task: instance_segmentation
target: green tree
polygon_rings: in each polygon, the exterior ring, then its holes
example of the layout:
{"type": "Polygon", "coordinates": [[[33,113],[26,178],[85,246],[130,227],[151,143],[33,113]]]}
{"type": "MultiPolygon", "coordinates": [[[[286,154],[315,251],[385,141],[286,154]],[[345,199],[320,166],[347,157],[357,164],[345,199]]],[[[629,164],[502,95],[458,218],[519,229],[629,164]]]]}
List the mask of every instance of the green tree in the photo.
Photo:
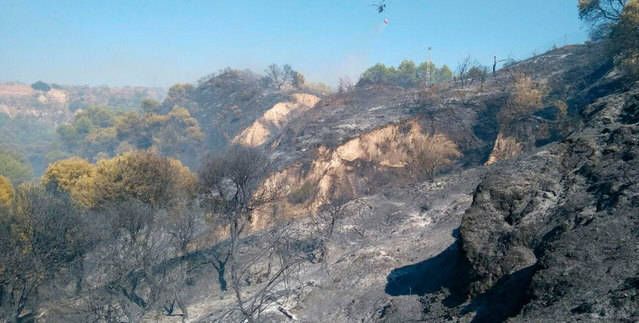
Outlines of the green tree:
{"type": "Polygon", "coordinates": [[[151,130],[146,121],[146,119],[151,118],[154,114],[147,115],[146,117],[134,112],[129,112],[123,114],[118,117],[116,122],[117,138],[120,142],[127,142],[137,149],[145,149],[150,148],[153,144],[153,138],[151,130]]]}
{"type": "Polygon", "coordinates": [[[422,62],[417,68],[417,75],[419,79],[422,83],[425,83],[430,82],[434,80],[437,69],[435,65],[431,62],[422,62]]]}
{"type": "Polygon", "coordinates": [[[624,8],[628,2],[628,0],[578,0],[579,17],[591,25],[592,35],[595,38],[599,38],[607,36],[615,25],[620,21],[624,8]]]}
{"type": "Polygon", "coordinates": [[[430,62],[424,62],[417,66],[412,60],[403,60],[397,68],[392,67],[388,67],[383,64],[376,64],[365,71],[360,78],[358,85],[376,84],[393,85],[400,86],[408,88],[417,86],[421,84],[446,82],[452,79],[452,72],[449,67],[445,65],[439,68],[434,64],[430,62]]]}
{"type": "Polygon", "coordinates": [[[617,24],[612,28],[610,44],[610,49],[615,59],[616,64],[628,75],[634,78],[639,78],[639,0],[630,0],[625,6],[617,24]]]}
{"type": "Polygon", "coordinates": [[[466,75],[469,80],[471,84],[475,82],[480,82],[483,87],[483,85],[487,77],[488,71],[487,67],[486,67],[479,65],[473,65],[468,71],[466,75]]]}
{"type": "Polygon", "coordinates": [[[169,90],[167,94],[167,99],[173,100],[174,101],[178,101],[187,98],[191,95],[194,90],[194,89],[193,85],[185,83],[180,83],[172,86],[169,90]]]}
{"type": "Polygon", "coordinates": [[[147,100],[143,100],[141,106],[141,110],[145,113],[160,113],[160,109],[162,108],[161,103],[157,101],[152,99],[145,99],[147,100]]]}
{"type": "Polygon", "coordinates": [[[166,115],[149,115],[146,119],[149,125],[153,140],[153,144],[160,152],[163,156],[181,157],[195,156],[195,144],[203,139],[204,135],[200,128],[197,120],[191,116],[188,110],[182,107],[176,106],[166,115]]]}
{"type": "Polygon", "coordinates": [[[382,84],[386,83],[390,80],[390,76],[393,74],[392,71],[383,64],[376,64],[365,71],[362,75],[359,82],[363,84],[382,84]]]}
{"type": "Polygon", "coordinates": [[[397,69],[397,79],[396,83],[401,86],[406,87],[411,87],[416,85],[418,81],[417,67],[413,61],[409,60],[405,60],[400,63],[397,69]]]}
{"type": "Polygon", "coordinates": [[[441,68],[437,69],[434,78],[435,83],[439,83],[451,81],[453,78],[453,72],[447,65],[443,65],[441,68]]]}
{"type": "Polygon", "coordinates": [[[41,179],[42,184],[47,190],[55,192],[64,192],[70,195],[73,200],[80,205],[86,207],[93,207],[93,195],[96,173],[96,166],[83,159],[75,157],[58,161],[50,165],[41,179]]]}
{"type": "Polygon", "coordinates": [[[196,192],[196,180],[193,174],[180,161],[163,157],[150,152],[133,152],[116,157],[112,159],[102,160],[97,163],[95,186],[94,205],[99,208],[116,203],[122,203],[134,199],[150,205],[155,208],[164,208],[173,206],[182,199],[191,199],[196,192]]]}
{"type": "Polygon", "coordinates": [[[32,171],[31,167],[23,158],[23,157],[16,153],[4,150],[0,150],[0,176],[4,176],[10,179],[11,182],[18,184],[22,183],[31,179],[32,177],[32,171]]]}
{"type": "Polygon", "coordinates": [[[111,155],[117,146],[115,123],[117,119],[118,113],[114,112],[110,109],[105,107],[91,107],[75,115],[73,121],[69,124],[58,127],[57,132],[61,139],[66,149],[73,154],[81,155],[86,158],[91,159],[100,153],[111,155]]]}
{"type": "MultiPolygon", "coordinates": [[[[85,111],[78,113],[72,123],[58,127],[58,133],[68,151],[89,160],[113,156],[130,148],[139,150],[150,149],[160,152],[166,156],[194,159],[196,155],[195,146],[202,140],[204,136],[198,122],[187,109],[176,105],[166,115],[154,112],[162,110],[157,102],[146,100],[142,106],[144,113],[132,112],[115,112],[106,108],[90,108],[85,111]]],[[[175,95],[186,88],[176,85],[173,89],[175,95]]]]}
{"type": "Polygon", "coordinates": [[[47,92],[52,89],[50,85],[46,83],[41,81],[38,81],[34,83],[30,86],[35,90],[37,90],[47,92]]]}
{"type": "Polygon", "coordinates": [[[176,84],[170,88],[165,99],[162,104],[161,109],[155,113],[159,113],[161,112],[166,113],[165,108],[169,109],[175,105],[188,107],[192,111],[197,110],[198,106],[196,102],[192,101],[192,99],[196,93],[196,89],[193,85],[189,84],[176,84]]]}
{"type": "Polygon", "coordinates": [[[579,15],[581,19],[591,25],[591,34],[594,39],[606,38],[610,56],[613,57],[615,64],[628,76],[635,78],[639,77],[639,0],[578,0],[579,15]]]}

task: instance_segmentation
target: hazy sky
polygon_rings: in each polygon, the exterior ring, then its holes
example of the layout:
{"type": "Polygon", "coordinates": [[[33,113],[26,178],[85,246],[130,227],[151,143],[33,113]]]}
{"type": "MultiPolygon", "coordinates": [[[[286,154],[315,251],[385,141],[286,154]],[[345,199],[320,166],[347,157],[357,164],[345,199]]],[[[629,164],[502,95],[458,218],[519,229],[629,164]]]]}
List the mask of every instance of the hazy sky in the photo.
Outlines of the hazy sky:
{"type": "Polygon", "coordinates": [[[312,80],[335,84],[340,76],[350,76],[354,81],[365,68],[377,62],[395,65],[405,58],[420,61],[427,59],[427,48],[431,45],[433,62],[454,67],[468,53],[486,65],[492,61],[492,56],[524,58],[535,52],[540,53],[556,44],[584,42],[587,33],[578,20],[575,0],[387,0],[387,13],[377,14],[371,0],[226,0],[194,1],[77,0],[71,1],[0,0],[0,81],[32,82],[38,80],[66,84],[167,86],[179,82],[192,82],[223,67],[250,68],[260,72],[270,63],[288,63],[312,80]],[[389,18],[390,25],[383,25],[384,18],[389,18]]]}

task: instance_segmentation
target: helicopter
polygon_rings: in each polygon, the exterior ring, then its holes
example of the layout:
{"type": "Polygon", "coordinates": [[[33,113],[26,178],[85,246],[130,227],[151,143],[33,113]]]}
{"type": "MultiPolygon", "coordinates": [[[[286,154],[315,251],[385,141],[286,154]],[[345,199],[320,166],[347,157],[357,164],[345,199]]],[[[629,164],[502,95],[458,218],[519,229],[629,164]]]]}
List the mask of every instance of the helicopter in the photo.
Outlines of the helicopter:
{"type": "Polygon", "coordinates": [[[384,12],[386,8],[386,4],[385,1],[382,1],[378,3],[374,3],[370,5],[376,7],[378,13],[380,14],[384,12]]]}

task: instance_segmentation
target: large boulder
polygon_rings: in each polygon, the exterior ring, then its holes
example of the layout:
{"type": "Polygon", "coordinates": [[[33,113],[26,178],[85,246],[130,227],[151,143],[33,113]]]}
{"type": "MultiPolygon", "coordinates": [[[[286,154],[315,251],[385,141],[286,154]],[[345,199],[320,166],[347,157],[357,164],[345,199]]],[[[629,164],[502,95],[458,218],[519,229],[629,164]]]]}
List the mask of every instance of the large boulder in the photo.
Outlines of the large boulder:
{"type": "Polygon", "coordinates": [[[464,252],[471,265],[471,296],[475,297],[501,288],[504,281],[519,274],[527,275],[514,288],[523,290],[525,296],[508,310],[515,321],[563,321],[584,320],[635,321],[639,319],[639,206],[639,128],[636,117],[638,111],[639,85],[629,90],[602,98],[583,110],[585,121],[584,127],[553,147],[516,162],[497,164],[476,191],[473,203],[464,216],[460,232],[464,252]]]}

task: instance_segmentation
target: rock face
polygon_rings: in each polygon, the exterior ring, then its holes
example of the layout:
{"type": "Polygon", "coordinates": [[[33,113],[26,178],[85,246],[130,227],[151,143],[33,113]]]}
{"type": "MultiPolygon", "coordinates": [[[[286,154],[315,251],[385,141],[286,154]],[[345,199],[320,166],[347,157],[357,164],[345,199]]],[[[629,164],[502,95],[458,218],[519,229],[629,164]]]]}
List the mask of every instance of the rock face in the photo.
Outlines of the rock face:
{"type": "Polygon", "coordinates": [[[320,99],[316,96],[311,94],[296,93],[291,95],[292,100],[275,104],[272,108],[267,111],[249,127],[244,130],[237,136],[233,140],[234,143],[238,143],[242,145],[253,147],[257,147],[265,144],[277,136],[283,127],[292,119],[299,116],[315,106],[320,99]]]}
{"type": "Polygon", "coordinates": [[[461,227],[461,240],[465,254],[472,267],[470,290],[472,296],[490,293],[518,276],[513,293],[518,289],[524,292],[519,301],[503,311],[506,316],[512,316],[512,321],[572,321],[576,320],[607,321],[635,321],[639,319],[639,205],[639,111],[639,86],[635,85],[630,90],[601,98],[581,111],[585,121],[584,127],[556,145],[514,163],[497,165],[477,187],[472,205],[466,212],[461,227]]]}
{"type": "Polygon", "coordinates": [[[409,149],[417,140],[429,140],[420,124],[415,120],[388,125],[363,134],[344,143],[334,148],[320,146],[316,151],[312,163],[305,167],[299,164],[295,164],[286,168],[282,171],[274,174],[267,180],[267,184],[288,188],[288,192],[294,192],[305,185],[310,185],[315,189],[303,200],[297,202],[298,205],[307,202],[315,205],[337,197],[344,197],[353,198],[374,193],[374,188],[393,182],[406,181],[406,168],[411,158],[409,149]]]}

